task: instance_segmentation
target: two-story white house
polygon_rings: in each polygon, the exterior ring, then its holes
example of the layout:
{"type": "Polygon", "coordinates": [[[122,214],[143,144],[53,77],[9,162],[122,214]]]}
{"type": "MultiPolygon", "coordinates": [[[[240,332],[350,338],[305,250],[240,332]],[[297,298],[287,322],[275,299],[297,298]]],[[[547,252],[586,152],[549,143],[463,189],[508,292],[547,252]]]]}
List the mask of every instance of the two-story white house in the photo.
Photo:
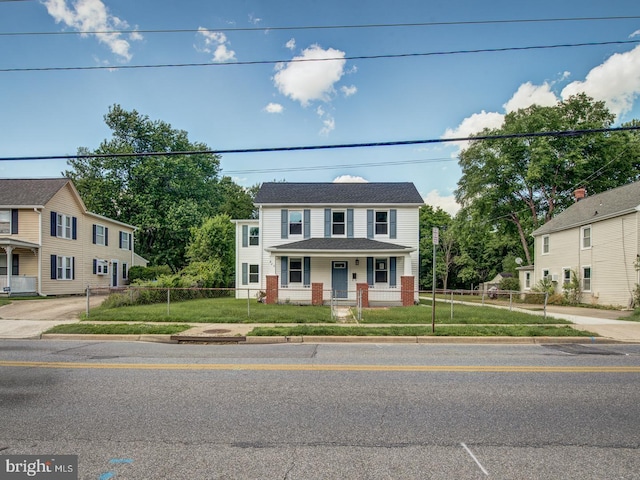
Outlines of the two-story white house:
{"type": "Polygon", "coordinates": [[[286,302],[317,304],[329,303],[332,298],[355,304],[360,296],[363,305],[412,305],[417,299],[419,256],[419,208],[425,203],[413,183],[304,183],[270,182],[262,185],[254,200],[259,212],[258,219],[236,220],[236,297],[241,298],[254,297],[263,291],[267,303],[286,302]]]}
{"type": "Polygon", "coordinates": [[[635,265],[640,257],[640,182],[636,182],[588,197],[584,189],[575,190],[576,202],[564,211],[533,232],[535,257],[535,265],[519,268],[521,286],[527,291],[544,277],[552,282],[557,293],[563,293],[563,285],[569,283],[574,271],[580,281],[583,303],[624,306],[629,306],[636,285],[639,281],[635,265]]]}

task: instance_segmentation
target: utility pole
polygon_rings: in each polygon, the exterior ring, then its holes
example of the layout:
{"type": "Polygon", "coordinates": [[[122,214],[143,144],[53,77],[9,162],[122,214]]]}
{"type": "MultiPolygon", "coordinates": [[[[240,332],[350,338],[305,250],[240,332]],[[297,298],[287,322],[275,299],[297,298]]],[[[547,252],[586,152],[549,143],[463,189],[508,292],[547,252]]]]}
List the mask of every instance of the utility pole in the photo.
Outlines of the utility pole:
{"type": "Polygon", "coordinates": [[[436,247],[439,242],[439,231],[438,227],[433,227],[432,230],[433,262],[432,292],[432,333],[435,333],[435,297],[436,275],[436,247]]]}

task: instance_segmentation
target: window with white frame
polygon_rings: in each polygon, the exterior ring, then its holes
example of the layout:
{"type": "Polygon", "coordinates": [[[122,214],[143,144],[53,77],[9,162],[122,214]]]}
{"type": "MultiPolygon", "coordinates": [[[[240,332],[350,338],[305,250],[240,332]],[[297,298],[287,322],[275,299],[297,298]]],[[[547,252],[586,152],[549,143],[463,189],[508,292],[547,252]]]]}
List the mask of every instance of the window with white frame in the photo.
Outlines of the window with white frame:
{"type": "Polygon", "coordinates": [[[293,258],[289,260],[289,283],[302,283],[302,274],[303,266],[302,268],[303,263],[301,258],[293,258]]]}
{"type": "Polygon", "coordinates": [[[57,235],[58,238],[72,239],[72,219],[73,217],[66,215],[58,213],[56,217],[57,219],[56,225],[57,235]]]}
{"type": "Polygon", "coordinates": [[[375,235],[388,235],[388,211],[375,211],[375,235]]]}
{"type": "Polygon", "coordinates": [[[250,227],[249,230],[249,245],[255,246],[259,245],[259,227],[250,227]]]}
{"type": "Polygon", "coordinates": [[[257,264],[250,264],[249,267],[249,283],[259,283],[259,265],[257,264]]]}
{"type": "Polygon", "coordinates": [[[289,235],[302,235],[302,222],[303,216],[301,211],[289,211],[289,235]]]}
{"type": "Polygon", "coordinates": [[[548,254],[550,250],[550,239],[549,235],[544,235],[542,238],[542,254],[548,254]]]}
{"type": "Polygon", "coordinates": [[[56,279],[61,280],[72,280],[74,276],[73,273],[73,257],[62,256],[58,256],[56,266],[57,264],[57,275],[56,279]]]}
{"type": "MultiPolygon", "coordinates": [[[[542,272],[542,278],[543,280],[547,280],[547,277],[549,277],[549,270],[547,269],[543,269],[542,272]]],[[[550,281],[550,278],[549,279],[550,281]]]]}
{"type": "Polygon", "coordinates": [[[375,283],[386,283],[388,280],[388,260],[385,258],[376,258],[375,261],[375,283]]]}
{"type": "Polygon", "coordinates": [[[531,272],[525,272],[525,289],[527,289],[527,290],[531,288],[531,272]]]}
{"type": "Polygon", "coordinates": [[[128,265],[127,263],[123,263],[122,266],[122,279],[124,280],[128,279],[128,265]]]}
{"type": "Polygon", "coordinates": [[[11,234],[11,217],[12,215],[11,210],[0,210],[0,234],[11,234]]]}
{"type": "Polygon", "coordinates": [[[592,244],[592,235],[591,226],[586,226],[581,228],[581,245],[582,249],[587,249],[591,248],[592,244]]]}
{"type": "Polygon", "coordinates": [[[130,239],[130,235],[129,233],[124,231],[120,231],[120,248],[126,250],[130,250],[130,245],[129,243],[130,239]]]}
{"type": "Polygon", "coordinates": [[[332,235],[340,236],[341,235],[345,235],[346,231],[346,216],[345,211],[332,211],[332,235]]]}
{"type": "Polygon", "coordinates": [[[95,229],[95,244],[105,246],[107,241],[106,236],[107,228],[101,225],[94,225],[95,229]]]}
{"type": "Polygon", "coordinates": [[[563,285],[568,285],[571,281],[571,269],[567,268],[564,268],[563,271],[563,285]]]}
{"type": "Polygon", "coordinates": [[[582,290],[586,292],[592,291],[591,290],[591,284],[592,276],[591,267],[586,266],[588,267],[582,267],[582,290]]]}

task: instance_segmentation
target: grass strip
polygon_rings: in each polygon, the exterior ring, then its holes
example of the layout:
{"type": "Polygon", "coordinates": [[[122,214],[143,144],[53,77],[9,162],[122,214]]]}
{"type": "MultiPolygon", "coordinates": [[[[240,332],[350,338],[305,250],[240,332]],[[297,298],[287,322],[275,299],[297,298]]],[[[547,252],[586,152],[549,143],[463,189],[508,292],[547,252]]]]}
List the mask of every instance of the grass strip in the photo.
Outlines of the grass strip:
{"type": "Polygon", "coordinates": [[[192,327],[188,325],[164,325],[132,324],[100,324],[78,323],[67,324],[57,325],[43,333],[68,334],[117,334],[121,335],[126,334],[152,334],[156,335],[165,334],[173,334],[180,333],[192,327]]]}
{"type": "Polygon", "coordinates": [[[438,326],[433,334],[431,327],[409,326],[375,327],[351,326],[342,327],[329,325],[324,326],[300,325],[293,327],[256,327],[247,335],[252,336],[377,336],[510,336],[517,337],[521,336],[582,337],[594,337],[599,335],[594,333],[573,329],[567,326],[558,327],[550,326],[532,326],[528,325],[506,326],[497,325],[485,326],[470,325],[457,327],[453,326],[438,326]]]}

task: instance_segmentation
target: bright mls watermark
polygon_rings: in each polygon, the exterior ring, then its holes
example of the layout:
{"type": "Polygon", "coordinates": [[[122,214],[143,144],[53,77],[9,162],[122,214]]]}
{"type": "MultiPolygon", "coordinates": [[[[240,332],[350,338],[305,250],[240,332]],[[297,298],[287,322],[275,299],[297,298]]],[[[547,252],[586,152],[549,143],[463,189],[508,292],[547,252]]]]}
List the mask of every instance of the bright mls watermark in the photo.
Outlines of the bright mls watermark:
{"type": "Polygon", "coordinates": [[[0,456],[0,480],[21,480],[25,479],[46,480],[78,480],[78,455],[50,455],[46,456],[42,455],[7,455],[5,456],[0,456]]]}

